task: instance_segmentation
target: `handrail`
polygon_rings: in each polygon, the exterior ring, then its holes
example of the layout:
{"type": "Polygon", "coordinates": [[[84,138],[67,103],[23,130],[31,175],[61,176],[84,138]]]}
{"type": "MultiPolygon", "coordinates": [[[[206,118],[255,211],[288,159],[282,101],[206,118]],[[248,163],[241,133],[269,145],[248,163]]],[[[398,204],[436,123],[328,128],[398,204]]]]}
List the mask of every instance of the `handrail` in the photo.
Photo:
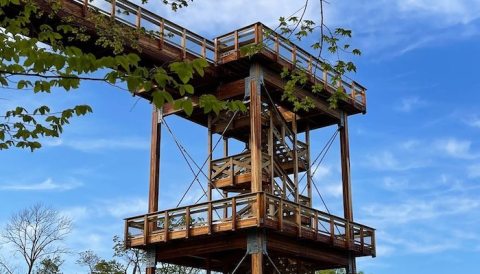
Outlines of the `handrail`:
{"type": "Polygon", "coordinates": [[[180,48],[185,58],[187,52],[195,56],[207,59],[210,63],[214,63],[214,59],[215,45],[212,41],[199,35],[144,8],[127,0],[103,0],[94,2],[82,0],[70,0],[73,2],[83,6],[85,11],[91,9],[113,18],[117,21],[130,27],[139,29],[142,28],[142,19],[154,25],[157,29],[150,31],[149,29],[150,34],[161,42],[166,42],[180,48]],[[119,14],[116,9],[125,11],[119,14]],[[181,41],[176,43],[175,38],[181,41]],[[108,2],[108,6],[103,4],[108,2]],[[190,42],[194,45],[189,46],[190,42]]]}
{"type": "Polygon", "coordinates": [[[127,246],[131,245],[134,240],[136,245],[145,245],[151,241],[153,233],[160,235],[155,241],[165,242],[171,239],[187,238],[191,235],[200,235],[229,230],[244,229],[254,226],[276,228],[283,232],[285,227],[290,226],[284,233],[292,233],[291,226],[295,227],[298,237],[309,237],[314,240],[319,240],[339,247],[357,251],[364,255],[370,255],[375,256],[375,230],[371,228],[303,205],[286,200],[265,192],[256,192],[199,204],[137,216],[125,219],[125,234],[127,246]],[[225,209],[225,217],[215,217],[210,213],[217,209],[225,209]],[[199,215],[207,217],[200,217],[197,221],[194,217],[199,215]],[[137,229],[136,233],[131,233],[130,229],[137,229]],[[260,216],[265,216],[268,223],[260,216]],[[253,207],[257,211],[252,211],[253,207]],[[195,232],[194,229],[200,229],[195,232]]]}
{"type": "MultiPolygon", "coordinates": [[[[366,88],[346,76],[341,77],[341,82],[333,83],[329,80],[336,78],[334,73],[323,70],[324,62],[317,57],[312,55],[301,48],[296,46],[293,42],[271,29],[261,23],[256,23],[236,31],[217,37],[218,44],[222,44],[222,42],[228,43],[234,40],[238,40],[238,32],[254,32],[254,37],[246,44],[263,44],[265,50],[272,52],[276,57],[282,59],[293,67],[298,67],[302,69],[317,82],[318,81],[325,83],[328,87],[334,90],[340,88],[347,94],[353,102],[366,107],[366,88]],[[274,45],[269,45],[270,41],[274,45]],[[351,83],[347,82],[349,79],[351,83]]],[[[227,47],[227,53],[217,51],[218,55],[226,54],[233,49],[238,50],[238,44],[233,47],[227,47]]]]}

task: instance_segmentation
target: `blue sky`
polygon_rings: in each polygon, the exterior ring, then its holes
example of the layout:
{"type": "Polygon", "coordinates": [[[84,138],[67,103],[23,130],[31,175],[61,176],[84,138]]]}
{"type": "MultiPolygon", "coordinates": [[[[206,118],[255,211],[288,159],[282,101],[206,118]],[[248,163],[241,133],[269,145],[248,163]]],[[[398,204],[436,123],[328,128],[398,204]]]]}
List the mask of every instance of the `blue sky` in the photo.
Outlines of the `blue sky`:
{"type": "MultiPolygon", "coordinates": [[[[480,256],[480,107],[480,85],[478,67],[480,58],[480,0],[436,0],[344,1],[336,0],[327,5],[327,21],[329,25],[351,28],[354,34],[354,44],[365,53],[356,60],[358,71],[354,78],[367,87],[368,114],[351,117],[350,124],[354,209],[355,220],[377,228],[378,258],[360,258],[358,266],[368,274],[433,273],[475,273],[476,261],[480,256]]],[[[145,212],[148,182],[150,115],[151,106],[109,86],[87,83],[80,90],[67,93],[59,91],[47,96],[2,89],[1,111],[16,105],[34,106],[47,103],[57,108],[85,103],[92,105],[94,114],[73,121],[60,139],[47,140],[42,149],[34,153],[14,149],[0,152],[0,198],[2,202],[0,225],[4,225],[11,213],[37,202],[43,202],[74,218],[75,228],[67,243],[74,252],[91,249],[104,256],[111,256],[111,237],[123,231],[122,218],[145,212]]],[[[244,1],[209,1],[196,1],[192,6],[175,14],[166,11],[162,5],[150,6],[159,13],[207,37],[212,37],[260,20],[274,27],[277,18],[300,8],[302,1],[262,0],[246,5],[244,1]]],[[[168,134],[165,130],[162,145],[161,208],[174,206],[189,183],[192,177],[168,134]]],[[[331,211],[342,214],[337,141],[314,178],[331,211]]],[[[171,116],[167,121],[199,163],[206,157],[207,130],[171,116]]],[[[316,155],[335,129],[327,128],[314,132],[312,154],[316,155]]],[[[66,273],[84,273],[74,263],[74,255],[70,255],[65,264],[66,273]]],[[[187,203],[199,197],[201,190],[197,187],[187,196],[187,203]]],[[[306,15],[316,17],[315,0],[306,15]]],[[[317,207],[322,209],[317,197],[317,207]]]]}

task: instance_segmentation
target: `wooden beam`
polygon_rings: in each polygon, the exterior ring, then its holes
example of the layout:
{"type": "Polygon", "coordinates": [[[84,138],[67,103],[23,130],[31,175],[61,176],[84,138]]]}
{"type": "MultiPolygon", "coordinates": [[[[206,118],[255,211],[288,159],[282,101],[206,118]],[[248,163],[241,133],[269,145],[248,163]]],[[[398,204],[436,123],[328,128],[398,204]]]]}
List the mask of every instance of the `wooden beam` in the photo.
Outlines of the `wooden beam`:
{"type": "Polygon", "coordinates": [[[353,220],[352,196],[351,189],[351,184],[350,161],[349,145],[348,130],[348,117],[346,113],[342,113],[342,121],[339,128],[340,134],[340,143],[341,159],[342,179],[343,201],[344,214],[344,218],[348,221],[352,222],[353,220]]]}
{"type": "MultiPolygon", "coordinates": [[[[153,104],[152,115],[152,126],[151,141],[150,164],[149,197],[148,212],[150,213],[158,211],[159,191],[160,162],[161,133],[161,121],[162,117],[160,117],[161,114],[157,108],[153,104]]],[[[147,220],[145,218],[145,232],[148,236],[148,230],[153,231],[153,226],[152,228],[148,227],[147,220]]],[[[146,269],[146,274],[154,274],[156,269],[150,267],[146,269]]],[[[145,244],[147,243],[147,239],[145,239],[145,244]]]]}
{"type": "MultiPolygon", "coordinates": [[[[351,182],[350,159],[349,145],[348,122],[348,116],[346,113],[342,112],[340,127],[340,144],[341,158],[342,180],[343,199],[344,217],[347,221],[347,225],[349,222],[353,222],[353,208],[352,201],[351,182]]],[[[347,274],[356,274],[356,260],[354,256],[349,251],[347,269],[347,274]]],[[[352,231],[350,231],[350,227],[348,225],[345,232],[347,233],[346,237],[347,241],[347,247],[350,247],[352,239],[352,231]]]]}
{"type": "Polygon", "coordinates": [[[251,273],[254,274],[263,274],[263,254],[260,252],[256,253],[251,254],[251,273]]]}
{"type": "Polygon", "coordinates": [[[307,145],[307,165],[308,163],[307,172],[307,191],[309,199],[309,207],[312,207],[313,203],[312,198],[312,186],[311,165],[311,155],[310,136],[310,129],[308,125],[307,126],[305,133],[305,141],[307,145]]]}
{"type": "Polygon", "coordinates": [[[208,189],[207,198],[209,202],[212,201],[212,182],[211,178],[212,172],[212,126],[212,118],[210,114],[208,117],[208,148],[207,152],[208,158],[208,189]]]}
{"type": "Polygon", "coordinates": [[[153,105],[152,116],[152,125],[151,142],[150,165],[149,195],[149,202],[148,211],[149,213],[158,211],[159,185],[160,160],[161,126],[161,118],[158,109],[153,105]]]}
{"type": "Polygon", "coordinates": [[[295,114],[294,113],[292,122],[293,142],[293,165],[295,192],[295,201],[296,203],[300,203],[299,196],[300,191],[299,190],[299,185],[298,170],[299,172],[298,165],[298,149],[297,122],[297,118],[295,114]]]}
{"type": "MultiPolygon", "coordinates": [[[[336,109],[332,109],[326,101],[325,99],[321,99],[315,96],[312,96],[312,93],[304,89],[297,88],[294,93],[298,98],[302,99],[308,96],[310,98],[311,98],[316,108],[328,115],[339,120],[340,120],[340,111],[336,109]]],[[[275,73],[264,69],[264,78],[266,83],[280,90],[284,89],[285,84],[284,80],[280,77],[278,73],[275,73]]]]}
{"type": "Polygon", "coordinates": [[[262,191],[262,171],[261,132],[262,128],[261,119],[261,93],[259,81],[262,69],[259,64],[253,64],[250,70],[250,82],[249,80],[250,88],[250,140],[251,162],[252,175],[251,192],[257,192],[262,191]]]}

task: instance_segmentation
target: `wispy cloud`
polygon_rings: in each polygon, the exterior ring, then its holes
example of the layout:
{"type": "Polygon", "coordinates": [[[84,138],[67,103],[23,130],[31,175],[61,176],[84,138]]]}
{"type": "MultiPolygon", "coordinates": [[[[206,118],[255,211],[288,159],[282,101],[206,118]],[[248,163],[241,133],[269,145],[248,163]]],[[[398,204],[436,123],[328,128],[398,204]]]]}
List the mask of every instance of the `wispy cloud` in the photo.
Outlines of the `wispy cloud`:
{"type": "Polygon", "coordinates": [[[362,164],[368,167],[379,170],[402,171],[419,168],[423,167],[427,164],[426,162],[414,161],[413,160],[406,162],[400,161],[392,152],[388,151],[382,151],[384,152],[379,152],[375,154],[371,154],[366,156],[366,161],[362,164]]]}
{"type": "Polygon", "coordinates": [[[426,105],[427,103],[423,100],[418,97],[406,97],[408,98],[403,98],[400,103],[400,104],[394,109],[398,111],[407,113],[426,105]]]}
{"type": "Polygon", "coordinates": [[[50,178],[49,178],[39,183],[24,184],[26,183],[9,183],[0,185],[0,190],[21,191],[66,191],[74,189],[79,187],[83,185],[82,183],[74,180],[67,182],[59,183],[50,178]]]}
{"type": "Polygon", "coordinates": [[[473,164],[475,165],[470,165],[467,170],[468,170],[468,176],[471,178],[480,178],[480,164],[473,164]]]}
{"type": "Polygon", "coordinates": [[[57,139],[45,142],[44,144],[51,147],[64,146],[77,150],[84,152],[100,152],[105,150],[109,150],[126,149],[135,150],[139,149],[144,150],[149,148],[149,141],[145,138],[132,137],[128,137],[118,138],[112,137],[111,139],[107,139],[101,138],[95,139],[57,139]]]}
{"type": "Polygon", "coordinates": [[[449,156],[456,158],[467,159],[471,159],[476,157],[471,151],[472,142],[468,140],[459,140],[455,138],[449,138],[447,139],[443,139],[435,141],[435,146],[437,150],[449,156]]]}
{"type": "Polygon", "coordinates": [[[123,218],[128,217],[134,215],[146,213],[148,209],[148,200],[141,198],[130,198],[126,199],[118,199],[107,201],[103,201],[99,206],[98,210],[102,211],[102,213],[107,213],[112,216],[116,218],[123,218]]]}
{"type": "Polygon", "coordinates": [[[476,116],[474,116],[472,117],[466,121],[467,124],[472,127],[476,128],[480,128],[480,117],[476,116]]]}
{"type": "Polygon", "coordinates": [[[480,209],[480,202],[478,199],[474,199],[467,197],[438,197],[438,198],[427,200],[412,199],[395,205],[377,204],[364,207],[362,210],[368,217],[372,223],[380,223],[383,225],[392,225],[409,223],[414,221],[434,219],[443,216],[456,215],[480,209]]]}

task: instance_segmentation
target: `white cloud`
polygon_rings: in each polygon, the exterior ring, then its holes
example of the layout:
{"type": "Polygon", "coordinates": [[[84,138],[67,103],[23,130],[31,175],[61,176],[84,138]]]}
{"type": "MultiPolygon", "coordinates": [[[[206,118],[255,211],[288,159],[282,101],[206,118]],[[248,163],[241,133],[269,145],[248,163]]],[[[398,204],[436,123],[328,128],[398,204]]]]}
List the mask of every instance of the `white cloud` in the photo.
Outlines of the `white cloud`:
{"type": "Polygon", "coordinates": [[[467,140],[460,140],[453,138],[448,138],[450,139],[445,139],[436,141],[435,144],[436,147],[439,151],[455,158],[459,158],[468,159],[475,158],[475,157],[471,152],[471,141],[467,140]]]}
{"type": "Polygon", "coordinates": [[[395,109],[398,111],[403,112],[410,112],[413,110],[423,106],[427,103],[418,97],[409,97],[407,98],[403,98],[400,103],[395,109]]]}
{"type": "Polygon", "coordinates": [[[149,148],[149,141],[144,138],[131,137],[117,138],[112,137],[108,139],[101,138],[97,139],[74,139],[70,140],[66,139],[57,139],[45,142],[45,146],[55,147],[60,146],[64,146],[69,147],[73,149],[85,152],[97,152],[105,150],[132,149],[139,149],[143,150],[149,148]]]}
{"type": "Polygon", "coordinates": [[[74,189],[79,187],[83,185],[83,184],[77,181],[73,180],[69,182],[60,183],[54,182],[52,178],[48,178],[44,181],[39,183],[27,184],[20,183],[4,184],[0,186],[0,190],[24,191],[65,191],[74,189]]]}
{"type": "Polygon", "coordinates": [[[329,166],[323,165],[319,165],[318,168],[313,169],[315,170],[314,179],[318,181],[319,180],[321,180],[325,178],[329,175],[331,174],[331,167],[329,166]]]}
{"type": "Polygon", "coordinates": [[[320,191],[326,195],[329,196],[338,197],[342,196],[343,191],[342,184],[341,182],[337,182],[339,183],[330,184],[323,187],[321,187],[320,191]]]}
{"type": "Polygon", "coordinates": [[[362,209],[367,216],[371,223],[379,223],[385,226],[410,223],[414,221],[435,219],[436,218],[444,216],[461,214],[477,210],[480,206],[480,201],[477,199],[473,199],[466,197],[441,197],[433,199],[425,200],[412,199],[398,204],[392,205],[378,204],[367,206],[362,209]]]}
{"type": "Polygon", "coordinates": [[[471,117],[471,119],[467,121],[466,121],[469,126],[476,128],[480,128],[480,117],[476,116],[477,117],[471,117]]]}
{"type": "Polygon", "coordinates": [[[415,161],[408,161],[408,163],[404,163],[399,160],[394,154],[389,151],[385,151],[374,154],[367,155],[366,160],[363,164],[368,167],[373,168],[379,170],[402,171],[418,168],[420,168],[426,165],[426,163],[415,161]]]}
{"type": "Polygon", "coordinates": [[[471,178],[480,178],[480,164],[476,164],[469,166],[467,170],[468,170],[468,176],[471,178]]]}
{"type": "Polygon", "coordinates": [[[98,210],[105,212],[116,218],[125,218],[130,217],[135,215],[144,214],[148,211],[148,200],[141,198],[133,198],[129,199],[119,199],[108,201],[104,201],[98,210]]]}

